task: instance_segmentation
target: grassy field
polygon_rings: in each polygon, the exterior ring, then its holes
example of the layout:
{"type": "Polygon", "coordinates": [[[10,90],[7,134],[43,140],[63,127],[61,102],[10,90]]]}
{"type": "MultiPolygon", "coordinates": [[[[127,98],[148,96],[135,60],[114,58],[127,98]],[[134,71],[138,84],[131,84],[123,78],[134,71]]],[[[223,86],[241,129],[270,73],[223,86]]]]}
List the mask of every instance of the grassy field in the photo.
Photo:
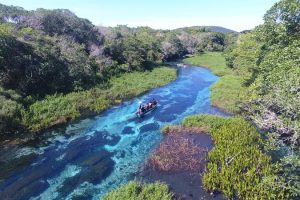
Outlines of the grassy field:
{"type": "Polygon", "coordinates": [[[242,84],[243,79],[241,77],[234,75],[225,75],[220,78],[215,84],[211,86],[211,100],[213,105],[220,108],[225,111],[229,112],[234,113],[238,112],[239,109],[238,106],[245,91],[245,89],[243,89],[242,84]]]}
{"type": "Polygon", "coordinates": [[[207,68],[220,77],[220,78],[211,88],[212,93],[211,97],[212,105],[216,106],[225,111],[229,112],[234,113],[238,111],[238,104],[240,100],[241,94],[244,91],[242,85],[242,79],[234,73],[235,72],[226,66],[225,59],[221,52],[207,52],[200,55],[191,57],[183,60],[186,63],[194,65],[206,67],[207,68]]]}
{"type": "Polygon", "coordinates": [[[199,66],[205,67],[209,69],[215,74],[218,76],[222,76],[227,75],[232,73],[230,69],[226,67],[225,59],[221,52],[207,52],[197,56],[194,56],[184,59],[183,62],[186,63],[199,66]]]}
{"type": "Polygon", "coordinates": [[[65,95],[59,94],[48,96],[43,100],[33,103],[27,110],[22,113],[23,122],[31,131],[36,132],[58,124],[62,124],[79,117],[84,113],[98,113],[108,108],[112,105],[120,103],[124,100],[140,95],[149,90],[166,84],[176,79],[176,69],[168,67],[155,67],[152,71],[142,72],[125,73],[118,77],[113,77],[106,86],[101,86],[93,88],[87,91],[73,92],[65,95]]]}

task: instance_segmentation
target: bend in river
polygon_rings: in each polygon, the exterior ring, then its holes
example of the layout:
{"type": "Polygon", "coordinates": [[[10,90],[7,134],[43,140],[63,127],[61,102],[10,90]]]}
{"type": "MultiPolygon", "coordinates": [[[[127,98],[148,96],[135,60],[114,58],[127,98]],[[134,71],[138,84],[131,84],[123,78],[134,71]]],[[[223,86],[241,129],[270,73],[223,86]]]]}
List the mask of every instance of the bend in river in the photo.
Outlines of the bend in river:
{"type": "Polygon", "coordinates": [[[179,124],[184,117],[192,114],[203,113],[222,115],[227,115],[211,105],[210,100],[210,87],[218,78],[205,68],[195,67],[179,68],[177,80],[165,86],[150,91],[144,95],[110,109],[95,117],[71,124],[63,132],[57,131],[51,132],[52,137],[38,144],[18,148],[15,153],[16,161],[29,154],[33,155],[26,166],[15,169],[4,180],[0,181],[0,194],[2,198],[18,199],[98,199],[109,191],[133,179],[153,148],[163,139],[159,129],[168,124],[179,124]],[[140,120],[134,115],[140,101],[146,102],[153,98],[158,99],[158,108],[140,120]]]}

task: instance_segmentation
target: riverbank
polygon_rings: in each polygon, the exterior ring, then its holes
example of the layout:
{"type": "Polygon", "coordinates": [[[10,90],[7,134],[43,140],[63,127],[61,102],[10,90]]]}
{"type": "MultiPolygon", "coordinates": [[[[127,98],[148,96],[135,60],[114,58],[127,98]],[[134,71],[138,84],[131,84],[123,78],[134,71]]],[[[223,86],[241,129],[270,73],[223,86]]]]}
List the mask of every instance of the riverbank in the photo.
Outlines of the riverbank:
{"type": "Polygon", "coordinates": [[[200,55],[197,55],[184,59],[183,62],[192,65],[204,67],[210,69],[212,72],[220,77],[218,81],[211,87],[211,101],[213,105],[227,112],[234,113],[238,112],[238,105],[240,101],[244,94],[242,83],[242,79],[240,76],[236,75],[234,71],[227,67],[226,66],[225,59],[222,52],[207,52],[200,55]]]}
{"type": "Polygon", "coordinates": [[[149,90],[166,84],[176,79],[176,69],[164,66],[160,66],[153,69],[154,70],[143,72],[135,72],[122,74],[118,77],[111,78],[108,83],[91,89],[87,91],[77,92],[73,92],[65,95],[59,94],[48,96],[43,100],[33,103],[23,114],[23,121],[26,127],[27,127],[33,132],[39,132],[45,129],[66,123],[80,117],[99,113],[107,109],[113,105],[119,104],[123,101],[140,95],[149,90]]]}

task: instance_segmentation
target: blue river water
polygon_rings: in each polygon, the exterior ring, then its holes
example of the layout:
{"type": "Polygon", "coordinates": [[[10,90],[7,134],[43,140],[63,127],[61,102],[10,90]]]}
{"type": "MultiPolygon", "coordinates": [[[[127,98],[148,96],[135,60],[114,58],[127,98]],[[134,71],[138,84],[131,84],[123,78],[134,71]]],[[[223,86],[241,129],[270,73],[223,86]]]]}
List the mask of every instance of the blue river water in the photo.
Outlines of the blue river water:
{"type": "Polygon", "coordinates": [[[102,113],[98,116],[82,120],[71,124],[64,130],[56,130],[51,132],[51,137],[35,146],[24,146],[16,151],[15,156],[20,158],[25,155],[34,154],[34,159],[26,166],[13,171],[4,180],[0,181],[0,199],[94,199],[98,199],[106,193],[119,186],[133,179],[153,149],[163,139],[159,129],[168,124],[179,124],[183,118],[189,115],[199,113],[206,113],[220,115],[226,114],[211,105],[210,100],[210,86],[219,78],[203,67],[192,67],[178,68],[178,78],[173,82],[165,86],[152,90],[141,96],[125,102],[102,113]],[[158,107],[141,119],[136,117],[135,113],[140,101],[146,102],[153,98],[158,101],[158,107]]]}

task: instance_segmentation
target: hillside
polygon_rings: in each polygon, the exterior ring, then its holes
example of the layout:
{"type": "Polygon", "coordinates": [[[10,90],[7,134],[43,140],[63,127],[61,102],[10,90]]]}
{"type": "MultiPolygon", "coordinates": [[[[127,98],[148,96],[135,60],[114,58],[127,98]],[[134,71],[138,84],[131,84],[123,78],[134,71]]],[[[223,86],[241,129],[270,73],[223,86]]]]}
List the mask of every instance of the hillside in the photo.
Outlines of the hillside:
{"type": "Polygon", "coordinates": [[[218,26],[203,26],[206,28],[214,32],[227,33],[236,33],[238,32],[224,27],[218,26]]]}

